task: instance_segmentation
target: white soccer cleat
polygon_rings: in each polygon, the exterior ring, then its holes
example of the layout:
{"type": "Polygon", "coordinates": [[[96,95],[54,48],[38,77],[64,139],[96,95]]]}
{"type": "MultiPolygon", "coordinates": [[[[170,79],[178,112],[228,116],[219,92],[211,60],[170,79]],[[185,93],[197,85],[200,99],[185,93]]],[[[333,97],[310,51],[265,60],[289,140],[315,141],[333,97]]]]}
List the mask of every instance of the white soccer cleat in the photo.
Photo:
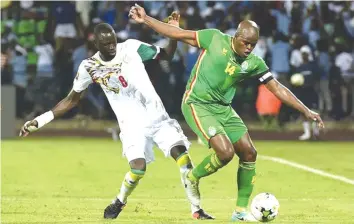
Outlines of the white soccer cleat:
{"type": "Polygon", "coordinates": [[[258,222],[250,212],[238,212],[234,211],[232,215],[231,220],[233,222],[258,222]]]}
{"type": "Polygon", "coordinates": [[[188,179],[187,175],[190,171],[191,170],[186,170],[181,176],[182,183],[185,189],[186,193],[188,199],[191,204],[192,212],[193,213],[199,210],[200,208],[200,198],[199,185],[199,181],[192,181],[188,179]]]}
{"type": "Polygon", "coordinates": [[[311,134],[309,133],[305,133],[301,135],[301,137],[300,135],[298,139],[302,141],[305,141],[310,139],[311,138],[311,134]]]}

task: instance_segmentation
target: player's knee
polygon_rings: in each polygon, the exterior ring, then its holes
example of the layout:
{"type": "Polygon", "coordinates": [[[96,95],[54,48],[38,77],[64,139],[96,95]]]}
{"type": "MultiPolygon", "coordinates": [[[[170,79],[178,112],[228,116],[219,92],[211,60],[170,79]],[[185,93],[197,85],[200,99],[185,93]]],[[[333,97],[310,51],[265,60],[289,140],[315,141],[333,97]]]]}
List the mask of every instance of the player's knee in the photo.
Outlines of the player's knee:
{"type": "Polygon", "coordinates": [[[249,147],[249,149],[248,147],[246,151],[245,149],[244,158],[242,158],[243,161],[248,162],[255,162],[257,158],[257,153],[256,149],[252,146],[249,147]]]}
{"type": "Polygon", "coordinates": [[[226,165],[228,163],[233,159],[234,154],[234,150],[232,146],[228,146],[230,147],[225,147],[217,153],[218,157],[223,163],[224,164],[226,165]]]}
{"type": "Polygon", "coordinates": [[[230,162],[233,158],[234,154],[234,148],[233,146],[227,137],[223,135],[218,135],[210,139],[210,145],[215,151],[219,160],[225,165],[230,162]]]}
{"type": "Polygon", "coordinates": [[[179,157],[183,154],[185,154],[187,151],[186,147],[184,145],[180,144],[180,145],[173,146],[170,151],[171,156],[176,160],[179,157]]]}
{"type": "Polygon", "coordinates": [[[144,171],[145,173],[146,169],[146,160],[143,158],[137,158],[139,159],[135,159],[129,162],[130,168],[133,170],[137,170],[144,171]]]}

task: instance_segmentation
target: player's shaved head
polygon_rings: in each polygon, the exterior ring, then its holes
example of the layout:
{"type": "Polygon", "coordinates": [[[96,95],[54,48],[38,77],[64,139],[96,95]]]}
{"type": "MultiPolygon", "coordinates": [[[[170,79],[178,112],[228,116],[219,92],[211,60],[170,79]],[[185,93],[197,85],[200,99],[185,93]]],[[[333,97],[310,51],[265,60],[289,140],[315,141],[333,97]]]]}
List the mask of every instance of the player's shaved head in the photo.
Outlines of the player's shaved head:
{"type": "Polygon", "coordinates": [[[235,37],[240,36],[242,36],[246,38],[257,38],[258,41],[259,35],[259,28],[257,24],[253,21],[249,20],[245,20],[241,22],[240,22],[236,32],[235,35],[235,37]]]}
{"type": "Polygon", "coordinates": [[[253,21],[249,20],[245,20],[241,22],[240,22],[235,34],[235,35],[232,41],[233,49],[236,53],[238,55],[242,57],[247,57],[251,52],[254,48],[258,41],[259,37],[259,28],[257,24],[253,21]]]}
{"type": "Polygon", "coordinates": [[[110,25],[106,23],[101,23],[97,25],[96,25],[94,29],[95,43],[96,46],[99,51],[102,58],[103,59],[107,61],[107,60],[111,60],[116,55],[116,51],[117,39],[115,32],[111,25],[110,25]]]}

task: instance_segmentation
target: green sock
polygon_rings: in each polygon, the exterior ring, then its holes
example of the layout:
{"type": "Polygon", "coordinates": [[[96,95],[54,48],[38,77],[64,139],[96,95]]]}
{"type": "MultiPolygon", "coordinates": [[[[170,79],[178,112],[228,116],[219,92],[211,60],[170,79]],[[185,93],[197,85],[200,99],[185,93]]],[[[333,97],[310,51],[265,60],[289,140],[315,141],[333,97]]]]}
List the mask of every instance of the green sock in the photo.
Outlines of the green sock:
{"type": "Polygon", "coordinates": [[[216,153],[213,153],[205,158],[203,161],[194,168],[193,168],[191,173],[190,171],[188,177],[193,180],[198,180],[201,178],[209,175],[216,172],[219,169],[224,166],[224,165],[217,156],[216,153]]]}
{"type": "Polygon", "coordinates": [[[256,174],[255,171],[255,162],[240,162],[237,174],[238,194],[237,202],[236,204],[237,208],[246,208],[248,204],[251,193],[252,193],[256,174]]]}

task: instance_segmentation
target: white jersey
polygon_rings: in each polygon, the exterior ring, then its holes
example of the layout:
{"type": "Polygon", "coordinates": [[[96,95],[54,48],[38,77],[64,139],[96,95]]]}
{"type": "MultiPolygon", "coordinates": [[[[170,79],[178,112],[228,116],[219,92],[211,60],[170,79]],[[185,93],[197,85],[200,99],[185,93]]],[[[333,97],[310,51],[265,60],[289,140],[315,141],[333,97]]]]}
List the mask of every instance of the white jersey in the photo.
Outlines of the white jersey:
{"type": "Polygon", "coordinates": [[[141,42],[137,40],[130,39],[122,43],[117,44],[116,55],[111,61],[107,62],[103,61],[98,52],[90,58],[83,60],[79,67],[77,75],[74,81],[73,90],[76,92],[80,92],[86,89],[92,83],[98,83],[103,90],[116,116],[121,129],[123,130],[130,129],[134,129],[137,127],[150,127],[159,122],[170,118],[154,88],[144,67],[143,61],[156,58],[160,51],[159,47],[141,42]]]}

